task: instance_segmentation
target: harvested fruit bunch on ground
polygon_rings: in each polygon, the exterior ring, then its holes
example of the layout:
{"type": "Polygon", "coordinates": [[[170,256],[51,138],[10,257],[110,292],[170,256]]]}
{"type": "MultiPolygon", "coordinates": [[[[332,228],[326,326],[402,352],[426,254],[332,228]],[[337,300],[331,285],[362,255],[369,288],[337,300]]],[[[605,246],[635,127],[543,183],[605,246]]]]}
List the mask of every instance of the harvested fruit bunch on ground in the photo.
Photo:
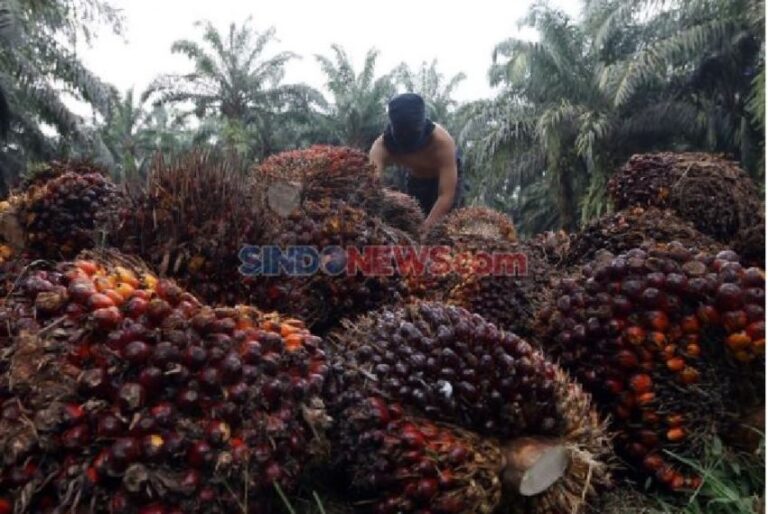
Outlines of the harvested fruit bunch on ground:
{"type": "Polygon", "coordinates": [[[334,262],[317,272],[302,276],[257,276],[248,279],[251,298],[261,308],[291,314],[304,320],[316,331],[323,331],[334,325],[343,317],[369,311],[383,304],[397,302],[403,291],[402,277],[393,270],[393,274],[389,276],[378,273],[367,274],[366,266],[373,263],[371,257],[365,253],[366,248],[406,244],[407,238],[394,229],[384,226],[382,222],[359,209],[337,200],[327,199],[318,202],[308,201],[285,218],[276,218],[264,237],[265,244],[275,245],[282,249],[300,245],[311,246],[320,251],[333,247],[339,252],[321,255],[323,262],[334,262]],[[346,265],[348,255],[354,248],[360,253],[360,269],[348,271],[346,265]],[[329,273],[336,264],[339,274],[329,273]]]}
{"type": "Polygon", "coordinates": [[[725,249],[724,245],[701,233],[691,224],[679,218],[670,210],[651,207],[632,207],[620,212],[608,215],[594,221],[572,236],[565,262],[568,265],[582,265],[592,260],[598,251],[608,251],[616,255],[651,242],[666,243],[677,241],[689,248],[716,253],[725,249]]]}
{"type": "Polygon", "coordinates": [[[756,186],[747,174],[734,162],[706,153],[671,153],[641,154],[633,156],[622,169],[609,180],[609,190],[615,209],[623,209],[634,206],[653,206],[672,209],[679,217],[691,223],[701,232],[721,242],[728,243],[739,230],[756,225],[764,209],[756,186]]]}
{"type": "Polygon", "coordinates": [[[701,479],[684,474],[664,453],[665,449],[694,458],[702,451],[701,445],[713,428],[724,426],[731,415],[737,414],[734,399],[748,393],[761,400],[764,377],[764,273],[756,268],[743,269],[732,251],[723,251],[716,255],[694,254],[678,242],[632,250],[615,258],[608,256],[586,265],[578,278],[560,280],[551,302],[539,312],[539,338],[547,351],[587,387],[604,413],[612,415],[618,449],[639,469],[674,490],[694,489],[701,479]]]}
{"type": "MultiPolygon", "coordinates": [[[[558,368],[525,341],[508,332],[501,331],[481,317],[458,307],[430,302],[421,302],[393,309],[385,309],[343,324],[331,337],[336,350],[333,379],[326,391],[334,417],[342,423],[333,434],[332,442],[365,441],[369,430],[381,432],[382,427],[356,426],[351,413],[361,412],[365,420],[372,404],[384,419],[393,414],[391,404],[397,404],[413,415],[451,424],[474,433],[464,444],[482,441],[473,451],[486,462],[485,439],[500,440],[508,463],[497,468],[510,485],[515,506],[529,505],[533,512],[569,512],[583,505],[584,492],[588,498],[607,481],[606,459],[609,452],[609,444],[602,423],[590,406],[588,396],[558,368]],[[371,397],[378,397],[382,402],[366,405],[371,397]]],[[[367,477],[376,470],[375,463],[356,461],[358,455],[339,455],[342,460],[349,459],[351,477],[367,477]]],[[[400,425],[384,429],[384,435],[404,440],[400,425]]],[[[435,479],[429,465],[425,464],[415,477],[435,479]]],[[[437,512],[468,512],[472,510],[442,510],[430,503],[430,508],[437,512]]],[[[472,470],[455,463],[454,472],[472,470]]],[[[372,451],[387,453],[389,449],[379,448],[372,451]]],[[[385,503],[389,500],[380,496],[378,502],[385,503]]]]}
{"type": "Polygon", "coordinates": [[[451,212],[442,223],[437,225],[427,234],[426,239],[430,244],[444,244],[451,245],[461,241],[464,237],[473,238],[480,237],[485,239],[513,243],[517,241],[517,233],[514,223],[510,217],[500,212],[490,208],[480,206],[476,207],[465,207],[451,212]]]}
{"type": "Polygon", "coordinates": [[[18,223],[26,239],[25,246],[35,256],[45,258],[71,258],[81,251],[103,243],[107,233],[117,221],[122,203],[123,195],[104,170],[82,163],[73,165],[71,172],[66,163],[55,163],[50,167],[41,171],[28,181],[28,186],[10,200],[11,207],[16,213],[18,223]]]}
{"type": "Polygon", "coordinates": [[[269,157],[255,167],[252,176],[260,192],[269,195],[272,188],[281,188],[286,185],[295,188],[299,201],[317,201],[329,198],[342,200],[356,207],[364,207],[381,194],[382,187],[368,156],[362,151],[352,148],[320,145],[316,145],[307,149],[287,151],[269,157]]]}
{"type": "Polygon", "coordinates": [[[299,321],[261,314],[250,307],[208,308],[172,282],[155,278],[134,260],[110,254],[28,271],[18,292],[5,301],[2,311],[4,335],[0,355],[0,449],[0,500],[14,505],[13,513],[44,513],[64,510],[113,513],[186,512],[268,512],[277,488],[291,491],[304,465],[312,456],[316,434],[325,417],[319,395],[327,368],[319,339],[308,332],[299,321]]]}
{"type": "Polygon", "coordinates": [[[396,191],[390,189],[384,188],[381,195],[377,196],[367,210],[373,215],[377,216],[383,220],[386,224],[402,231],[413,237],[418,238],[420,234],[420,230],[425,218],[417,201],[412,197],[406,194],[396,191]]]}
{"type": "Polygon", "coordinates": [[[122,226],[112,236],[113,245],[126,252],[141,256],[162,276],[172,277],[207,303],[232,305],[247,302],[247,293],[238,270],[241,263],[238,254],[243,245],[259,243],[266,221],[262,210],[257,204],[237,161],[205,153],[192,153],[171,161],[160,158],[154,163],[143,186],[130,191],[130,205],[123,211],[122,226]]]}

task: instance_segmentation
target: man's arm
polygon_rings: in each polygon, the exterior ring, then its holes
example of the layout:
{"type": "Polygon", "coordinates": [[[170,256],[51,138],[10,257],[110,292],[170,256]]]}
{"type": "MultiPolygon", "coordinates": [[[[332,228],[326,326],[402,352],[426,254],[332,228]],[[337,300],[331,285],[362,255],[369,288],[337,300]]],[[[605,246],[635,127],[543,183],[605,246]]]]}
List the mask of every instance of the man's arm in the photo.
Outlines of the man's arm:
{"type": "Polygon", "coordinates": [[[369,159],[375,168],[376,175],[380,175],[387,165],[387,150],[383,143],[383,137],[379,136],[373,144],[369,153],[369,159]]]}
{"type": "Polygon", "coordinates": [[[438,197],[423,226],[425,230],[437,223],[448,214],[453,206],[458,178],[458,173],[455,155],[455,144],[451,141],[440,151],[439,170],[438,197]]]}

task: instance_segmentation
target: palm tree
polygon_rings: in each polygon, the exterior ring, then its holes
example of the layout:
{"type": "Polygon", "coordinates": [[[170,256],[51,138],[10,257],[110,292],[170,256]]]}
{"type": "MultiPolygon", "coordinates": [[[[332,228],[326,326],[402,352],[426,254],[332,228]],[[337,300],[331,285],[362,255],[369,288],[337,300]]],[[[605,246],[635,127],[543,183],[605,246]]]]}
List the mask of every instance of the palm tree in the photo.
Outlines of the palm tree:
{"type": "Polygon", "coordinates": [[[400,64],[393,73],[396,82],[404,91],[417,93],[424,98],[431,119],[445,125],[450,125],[451,115],[458,103],[453,97],[456,88],[467,76],[463,73],[457,73],[446,82],[443,74],[437,70],[437,61],[433,60],[429,65],[424,61],[416,71],[410,69],[408,65],[404,63],[400,64]]]}
{"type": "Polygon", "coordinates": [[[327,78],[326,85],[332,96],[333,100],[322,120],[328,143],[342,144],[367,150],[382,131],[386,118],[386,104],[395,91],[391,75],[386,74],[376,78],[375,71],[376,62],[379,54],[374,48],[367,52],[363,67],[359,74],[355,73],[354,68],[347,53],[339,45],[332,45],[333,58],[320,55],[315,56],[327,78]]]}
{"type": "Polygon", "coordinates": [[[168,154],[175,153],[191,145],[192,132],[186,125],[184,118],[180,113],[175,113],[165,106],[161,105],[148,110],[144,102],[137,100],[132,89],[126,92],[121,100],[117,102],[105,121],[101,130],[104,141],[115,161],[118,176],[122,178],[135,178],[140,175],[157,152],[168,154]]]}
{"type": "Polygon", "coordinates": [[[661,3],[657,0],[587,0],[585,4],[585,18],[594,32],[594,47],[603,54],[603,65],[600,75],[600,86],[617,108],[629,106],[650,87],[672,88],[677,96],[695,105],[698,109],[706,129],[702,147],[707,150],[727,153],[741,161],[743,166],[757,175],[762,170],[761,161],[763,133],[761,107],[764,103],[764,24],[765,8],[763,0],[668,0],[661,3]],[[641,37],[628,41],[619,53],[610,49],[623,34],[639,26],[642,30],[641,37]]]}
{"type": "Polygon", "coordinates": [[[721,62],[706,72],[706,62],[715,56],[702,49],[718,45],[700,42],[706,23],[719,24],[719,18],[706,18],[716,12],[688,11],[697,0],[680,0],[677,10],[667,7],[675,2],[664,3],[664,9],[637,12],[629,0],[593,0],[585,3],[585,23],[579,24],[543,3],[536,3],[522,23],[538,30],[539,41],[509,40],[497,45],[490,73],[492,84],[503,86],[502,92],[494,101],[475,103],[461,110],[464,126],[462,136],[470,150],[473,178],[479,193],[494,199],[503,190],[523,232],[547,228],[538,224],[545,221],[569,229],[606,211],[605,184],[611,172],[634,152],[676,148],[741,149],[746,141],[755,141],[754,131],[745,125],[749,106],[759,119],[759,98],[753,94],[753,103],[745,104],[755,72],[741,78],[754,56],[726,57],[727,67],[721,62]],[[730,80],[717,70],[725,70],[725,75],[740,75],[730,80]],[[545,216],[553,207],[558,216],[545,216]],[[699,52],[687,51],[698,44],[699,52]]]}
{"type": "Polygon", "coordinates": [[[32,2],[17,0],[0,0],[0,87],[3,91],[7,106],[8,138],[0,149],[0,168],[6,186],[22,172],[28,159],[48,159],[59,153],[87,153],[103,164],[112,165],[112,160],[97,131],[82,118],[72,112],[62,99],[62,91],[91,106],[100,116],[107,116],[115,96],[115,90],[90,72],[79,59],[74,50],[77,41],[83,40],[89,45],[94,35],[89,26],[107,24],[117,33],[121,32],[122,21],[117,10],[101,0],[43,0],[32,2]],[[55,131],[54,138],[42,130],[42,123],[51,126],[55,131]]]}
{"type": "Polygon", "coordinates": [[[153,82],[145,96],[154,96],[156,105],[172,103],[191,103],[194,107],[193,113],[201,120],[212,117],[225,133],[224,142],[245,151],[256,158],[261,158],[293,143],[280,139],[280,127],[290,122],[307,119],[314,106],[323,104],[322,95],[306,85],[288,85],[283,83],[286,63],[298,56],[290,52],[281,52],[267,58],[263,55],[267,45],[275,39],[274,28],[260,33],[252,28],[250,17],[239,27],[233,23],[224,35],[209,22],[195,24],[203,29],[202,44],[191,40],[178,40],[172,46],[172,52],[186,55],[194,64],[194,70],[185,74],[162,75],[153,82]]]}

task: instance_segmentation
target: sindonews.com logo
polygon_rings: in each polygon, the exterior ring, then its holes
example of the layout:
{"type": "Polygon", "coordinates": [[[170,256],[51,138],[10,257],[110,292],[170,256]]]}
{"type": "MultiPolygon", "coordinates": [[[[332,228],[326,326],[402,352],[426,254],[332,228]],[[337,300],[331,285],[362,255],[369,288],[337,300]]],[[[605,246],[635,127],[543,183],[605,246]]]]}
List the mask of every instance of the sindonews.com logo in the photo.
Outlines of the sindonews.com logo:
{"type": "Polygon", "coordinates": [[[508,252],[457,252],[449,246],[367,246],[362,248],[333,246],[320,248],[313,246],[291,246],[287,247],[246,245],[239,251],[240,273],[248,277],[261,276],[308,276],[318,273],[334,276],[343,275],[387,276],[398,275],[443,275],[455,272],[479,275],[508,276],[521,277],[527,275],[527,259],[525,254],[508,252]]]}

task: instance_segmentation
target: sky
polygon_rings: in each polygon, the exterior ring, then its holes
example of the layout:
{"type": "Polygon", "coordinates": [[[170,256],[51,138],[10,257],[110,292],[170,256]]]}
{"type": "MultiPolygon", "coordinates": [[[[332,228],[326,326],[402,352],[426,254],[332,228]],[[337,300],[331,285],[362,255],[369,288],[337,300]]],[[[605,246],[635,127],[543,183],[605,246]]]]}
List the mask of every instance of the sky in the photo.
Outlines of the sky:
{"type": "MultiPolygon", "coordinates": [[[[139,93],[157,76],[163,73],[182,73],[190,70],[190,62],[184,56],[170,54],[171,43],[178,39],[199,39],[200,29],[193,26],[197,20],[209,20],[223,31],[233,22],[241,23],[250,15],[257,31],[275,26],[278,41],[266,48],[265,56],[287,49],[304,57],[300,60],[290,62],[286,69],[286,83],[302,82],[323,89],[324,77],[313,55],[319,54],[330,55],[330,45],[336,43],[345,48],[359,72],[368,48],[375,47],[381,52],[377,65],[378,73],[388,72],[402,61],[415,68],[422,62],[437,59],[439,69],[447,78],[463,71],[468,77],[456,91],[455,98],[462,101],[492,96],[493,92],[486,79],[494,45],[510,37],[535,37],[531,31],[519,31],[517,23],[532,2],[528,0],[489,1],[483,0],[465,1],[454,5],[444,0],[394,0],[371,2],[347,0],[251,0],[111,0],[112,4],[123,10],[126,22],[126,32],[121,38],[103,30],[91,47],[77,49],[87,66],[98,75],[123,91],[133,87],[139,93]]],[[[552,4],[575,16],[579,11],[580,0],[549,0],[552,4]]]]}

